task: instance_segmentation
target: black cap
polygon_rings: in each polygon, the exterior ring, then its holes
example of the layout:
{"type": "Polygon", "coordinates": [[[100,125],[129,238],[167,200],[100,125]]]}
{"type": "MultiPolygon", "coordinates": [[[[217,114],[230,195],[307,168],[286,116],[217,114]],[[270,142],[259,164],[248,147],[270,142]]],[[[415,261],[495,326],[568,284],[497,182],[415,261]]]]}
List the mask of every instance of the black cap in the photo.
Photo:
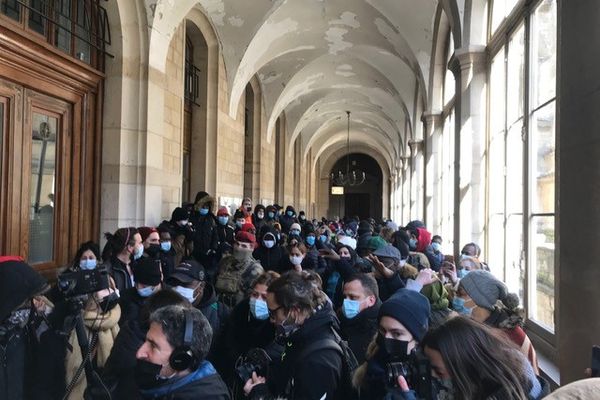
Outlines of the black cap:
{"type": "Polygon", "coordinates": [[[205,281],[205,272],[203,267],[197,261],[193,260],[187,260],[181,262],[174,270],[168,280],[183,283],[189,283],[194,280],[201,281],[205,281]]]}
{"type": "Polygon", "coordinates": [[[188,212],[182,207],[178,207],[173,210],[172,215],[172,221],[176,222],[184,220],[188,220],[189,216],[188,212]]]}
{"type": "Polygon", "coordinates": [[[159,260],[154,258],[148,257],[143,257],[138,261],[134,263],[132,267],[134,278],[136,283],[140,283],[145,285],[154,286],[158,285],[161,281],[161,265],[159,260]]]}

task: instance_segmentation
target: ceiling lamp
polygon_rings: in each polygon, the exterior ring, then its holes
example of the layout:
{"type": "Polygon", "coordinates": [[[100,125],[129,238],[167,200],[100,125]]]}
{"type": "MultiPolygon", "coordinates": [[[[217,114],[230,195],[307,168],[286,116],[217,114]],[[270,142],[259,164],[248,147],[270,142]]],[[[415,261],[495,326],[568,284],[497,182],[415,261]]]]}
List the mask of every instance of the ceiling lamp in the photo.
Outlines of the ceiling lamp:
{"type": "Polygon", "coordinates": [[[337,174],[332,171],[330,178],[333,186],[356,186],[360,185],[365,182],[366,176],[365,172],[353,166],[352,171],[350,168],[350,116],[351,112],[346,110],[347,116],[347,145],[346,168],[345,172],[338,170],[337,174]]]}

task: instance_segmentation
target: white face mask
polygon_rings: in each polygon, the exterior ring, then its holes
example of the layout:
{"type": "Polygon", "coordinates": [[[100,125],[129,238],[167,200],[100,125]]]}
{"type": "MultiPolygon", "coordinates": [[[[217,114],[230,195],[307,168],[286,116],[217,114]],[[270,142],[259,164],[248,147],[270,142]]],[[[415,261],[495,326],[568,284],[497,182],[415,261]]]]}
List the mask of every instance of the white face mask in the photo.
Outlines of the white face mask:
{"type": "Polygon", "coordinates": [[[177,292],[183,297],[187,299],[190,303],[193,303],[195,299],[194,294],[194,289],[190,288],[186,288],[182,286],[177,286],[173,289],[177,292]]]}
{"type": "Polygon", "coordinates": [[[302,262],[304,257],[302,256],[290,256],[289,258],[291,263],[294,265],[301,265],[302,262]]]}
{"type": "Polygon", "coordinates": [[[264,240],[263,243],[265,247],[269,249],[274,247],[275,243],[275,241],[269,240],[264,240]]]}

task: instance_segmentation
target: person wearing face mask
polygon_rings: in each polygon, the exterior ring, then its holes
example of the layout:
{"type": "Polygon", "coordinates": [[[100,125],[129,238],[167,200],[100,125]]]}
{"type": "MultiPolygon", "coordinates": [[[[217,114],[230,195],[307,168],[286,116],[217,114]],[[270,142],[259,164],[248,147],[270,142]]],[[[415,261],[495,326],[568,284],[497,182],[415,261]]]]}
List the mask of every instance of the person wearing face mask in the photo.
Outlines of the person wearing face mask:
{"type": "Polygon", "coordinates": [[[105,266],[114,280],[118,291],[124,291],[134,286],[134,281],[131,263],[140,259],[144,252],[141,235],[135,227],[119,228],[114,234],[105,233],[105,237],[107,241],[102,253],[102,257],[105,266]]]}
{"type": "MultiPolygon", "coordinates": [[[[378,314],[378,333],[369,345],[366,356],[366,360],[356,371],[353,380],[354,385],[359,391],[361,399],[383,399],[386,393],[395,390],[388,385],[388,379],[386,369],[387,364],[391,362],[403,362],[407,368],[413,368],[420,358],[420,351],[419,344],[428,330],[428,322],[430,311],[429,302],[422,294],[406,289],[401,289],[382,304],[378,314]]],[[[412,392],[413,396],[421,396],[425,394],[412,392]]]]}
{"type": "Polygon", "coordinates": [[[176,253],[173,247],[173,241],[172,237],[171,232],[168,228],[163,226],[158,226],[158,232],[160,236],[160,250],[158,254],[158,258],[161,263],[161,268],[163,275],[163,279],[171,275],[175,267],[176,253]]]}
{"type": "Polygon", "coordinates": [[[338,310],[342,305],[344,299],[343,292],[344,282],[357,272],[355,267],[357,256],[354,250],[350,247],[339,242],[335,250],[325,249],[319,251],[320,256],[327,262],[327,266],[322,276],[324,291],[332,302],[334,310],[338,310]]]}
{"type": "Polygon", "coordinates": [[[218,209],[217,215],[217,225],[216,229],[219,243],[219,249],[217,253],[217,259],[220,261],[222,258],[224,249],[228,246],[232,246],[234,241],[235,231],[234,227],[230,224],[229,217],[229,212],[227,207],[223,206],[218,209]]]}
{"type": "Polygon", "coordinates": [[[300,224],[296,222],[292,223],[288,232],[288,237],[301,237],[302,229],[300,224]]]}
{"type": "Polygon", "coordinates": [[[142,243],[144,247],[144,253],[143,257],[157,258],[161,249],[160,246],[160,236],[157,229],[153,227],[143,227],[137,227],[142,239],[142,243]]]}
{"type": "Polygon", "coordinates": [[[253,253],[253,258],[260,262],[265,271],[270,271],[281,272],[281,268],[284,264],[284,260],[286,259],[287,255],[284,248],[280,246],[276,236],[277,233],[273,227],[266,225],[261,230],[259,235],[260,241],[258,248],[253,253]]]}
{"type": "Polygon", "coordinates": [[[338,313],[340,321],[340,327],[342,335],[347,341],[359,364],[364,362],[368,345],[376,332],[378,327],[377,322],[377,317],[381,303],[378,296],[379,292],[377,284],[374,278],[366,274],[356,274],[347,279],[344,285],[343,292],[344,298],[342,308],[338,313]]]}
{"type": "Polygon", "coordinates": [[[207,359],[213,335],[212,329],[204,315],[197,310],[179,306],[167,306],[154,311],[150,316],[150,326],[144,343],[137,352],[136,356],[138,361],[135,372],[135,377],[143,398],[152,399],[209,399],[230,400],[228,389],[213,365],[207,359]]]}
{"type": "Polygon", "coordinates": [[[302,229],[304,229],[305,225],[306,224],[311,222],[307,220],[306,216],[305,211],[300,211],[298,214],[298,222],[301,226],[302,229]]]}
{"type": "Polygon", "coordinates": [[[135,379],[136,355],[137,351],[144,343],[146,334],[149,328],[149,318],[151,313],[164,306],[175,305],[190,307],[189,302],[174,290],[168,288],[157,291],[147,298],[137,319],[128,321],[121,326],[103,371],[102,379],[106,386],[111,388],[112,399],[139,399],[139,389],[136,384],[135,379]]]}
{"type": "Polygon", "coordinates": [[[373,227],[368,221],[364,220],[359,223],[357,230],[357,247],[356,247],[358,255],[361,257],[365,257],[368,253],[369,247],[369,242],[373,236],[373,227]]]}
{"type": "Polygon", "coordinates": [[[195,212],[191,219],[193,225],[195,230],[193,250],[192,254],[195,260],[199,262],[205,269],[208,277],[212,282],[216,273],[217,263],[217,254],[219,243],[216,226],[217,226],[214,215],[215,202],[213,197],[202,191],[197,193],[194,204],[195,212]]]}
{"type": "Polygon", "coordinates": [[[247,223],[244,215],[242,211],[238,209],[234,214],[233,219],[235,226],[235,233],[240,232],[245,224],[247,223]]]}
{"type": "Polygon", "coordinates": [[[138,320],[140,311],[148,298],[154,293],[160,290],[163,278],[160,260],[148,257],[144,257],[132,267],[135,281],[134,287],[128,289],[121,293],[119,302],[121,309],[121,317],[118,325],[122,326],[130,320],[138,320]]]}
{"type": "Polygon", "coordinates": [[[269,285],[267,293],[267,302],[270,319],[275,326],[277,340],[285,344],[281,365],[273,371],[267,379],[254,373],[251,379],[247,381],[244,390],[250,400],[269,398],[276,396],[288,399],[335,399],[341,382],[341,372],[343,364],[341,351],[329,347],[304,355],[303,351],[312,344],[326,338],[336,341],[334,327],[337,323],[335,315],[323,292],[319,290],[308,275],[291,271],[284,274],[269,285]]]}
{"type": "MultiPolygon", "coordinates": [[[[87,375],[79,372],[83,362],[85,354],[79,345],[71,301],[65,301],[56,304],[55,310],[47,317],[51,327],[40,336],[40,351],[37,357],[36,367],[35,398],[39,399],[84,398],[84,394],[88,388],[87,375]]],[[[121,315],[121,309],[119,305],[119,292],[115,289],[113,281],[108,280],[108,288],[82,297],[82,309],[78,309],[86,335],[92,346],[90,357],[92,368],[95,374],[101,375],[120,328],[118,323],[121,315]]]]}
{"type": "Polygon", "coordinates": [[[470,317],[476,321],[483,323],[497,330],[504,335],[518,347],[531,364],[535,372],[539,373],[537,358],[535,350],[528,336],[522,328],[524,324],[523,317],[523,311],[519,305],[518,295],[508,292],[508,287],[489,272],[481,270],[476,270],[471,272],[461,280],[457,293],[453,300],[453,309],[460,314],[470,317]]]}
{"type": "Polygon", "coordinates": [[[435,255],[431,246],[431,234],[425,227],[421,221],[413,221],[407,225],[406,230],[409,236],[409,248],[413,257],[419,257],[419,266],[415,265],[418,269],[427,268],[431,268],[435,271],[438,272],[441,266],[441,262],[435,255]]]}
{"type": "Polygon", "coordinates": [[[431,243],[430,248],[426,249],[435,257],[436,261],[437,264],[442,265],[445,258],[445,257],[442,251],[442,237],[438,235],[433,235],[431,243]]]}
{"type": "Polygon", "coordinates": [[[189,222],[189,216],[186,210],[182,207],[178,207],[173,210],[171,217],[171,220],[163,220],[159,226],[159,230],[164,229],[168,230],[171,235],[171,246],[175,253],[173,266],[178,265],[182,259],[190,257],[193,250],[193,241],[194,231],[192,226],[189,222]]]}
{"type": "Polygon", "coordinates": [[[215,287],[219,296],[219,300],[231,307],[233,307],[243,299],[249,286],[255,278],[265,271],[259,262],[253,258],[252,254],[256,247],[256,239],[253,234],[246,232],[238,232],[236,235],[233,248],[233,254],[223,258],[219,264],[219,271],[216,280],[215,287]]]}
{"type": "Polygon", "coordinates": [[[255,206],[254,211],[251,217],[251,222],[255,227],[256,231],[259,232],[261,228],[265,225],[266,221],[265,220],[266,214],[265,216],[266,211],[265,206],[261,204],[259,204],[255,206]]]}
{"type": "Polygon", "coordinates": [[[485,271],[490,271],[489,266],[484,262],[480,259],[481,255],[481,247],[476,243],[472,242],[465,245],[461,251],[459,258],[459,262],[465,259],[473,259],[480,263],[481,267],[480,269],[487,270],[485,271]]]}
{"type": "Polygon", "coordinates": [[[535,400],[540,399],[549,393],[549,386],[545,380],[537,376],[527,359],[507,340],[498,335],[486,326],[464,317],[458,317],[449,320],[444,324],[428,333],[422,341],[424,351],[431,363],[433,377],[439,388],[453,398],[464,399],[524,399],[535,400]]]}
{"type": "MultiPolygon", "coordinates": [[[[236,305],[232,310],[230,318],[226,327],[224,345],[225,343],[228,367],[224,369],[233,373],[235,364],[239,357],[246,354],[250,349],[259,348],[266,350],[273,360],[281,356],[281,347],[274,344],[275,328],[269,321],[268,307],[266,302],[268,286],[280,276],[277,272],[269,271],[257,277],[252,283],[245,299],[236,305]]],[[[235,381],[231,373],[224,377],[225,381],[232,385],[235,381]]]]}
{"type": "Polygon", "coordinates": [[[302,268],[305,270],[312,270],[321,275],[324,273],[327,267],[327,261],[323,257],[319,257],[319,251],[317,247],[317,238],[314,226],[311,222],[306,222],[303,226],[304,243],[306,247],[307,251],[302,264],[302,268]]]}
{"type": "MultiPolygon", "coordinates": [[[[292,224],[297,223],[296,212],[293,206],[288,205],[285,210],[284,214],[279,217],[279,223],[281,224],[281,228],[283,232],[287,233],[291,230],[292,224]]],[[[300,228],[298,225],[298,229],[300,232],[300,228]]]]}
{"type": "Polygon", "coordinates": [[[289,263],[287,267],[284,268],[287,270],[293,270],[297,272],[301,272],[303,270],[302,265],[305,258],[307,250],[303,243],[299,243],[288,245],[286,249],[288,254],[288,259],[289,263]]]}
{"type": "Polygon", "coordinates": [[[277,210],[274,205],[268,205],[265,210],[265,218],[264,220],[265,224],[270,225],[272,226],[274,223],[278,222],[277,215],[277,210]]]}
{"type": "Polygon", "coordinates": [[[13,256],[1,256],[0,261],[0,360],[4,360],[0,364],[0,398],[8,400],[19,400],[27,398],[34,398],[31,393],[34,380],[34,360],[33,356],[37,350],[37,340],[35,331],[30,324],[34,307],[33,299],[42,294],[49,288],[45,279],[19,257],[13,256]]]}

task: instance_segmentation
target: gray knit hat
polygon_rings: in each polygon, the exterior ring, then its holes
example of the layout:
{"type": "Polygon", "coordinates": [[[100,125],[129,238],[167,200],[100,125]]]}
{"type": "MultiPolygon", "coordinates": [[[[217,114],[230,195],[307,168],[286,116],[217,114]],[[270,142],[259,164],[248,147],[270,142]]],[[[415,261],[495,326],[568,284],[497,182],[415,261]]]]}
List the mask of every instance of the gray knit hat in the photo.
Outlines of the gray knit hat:
{"type": "Polygon", "coordinates": [[[488,271],[480,270],[475,270],[469,272],[465,277],[460,280],[460,285],[474,302],[478,306],[492,311],[498,300],[503,301],[508,294],[508,290],[507,286],[488,271]]]}

